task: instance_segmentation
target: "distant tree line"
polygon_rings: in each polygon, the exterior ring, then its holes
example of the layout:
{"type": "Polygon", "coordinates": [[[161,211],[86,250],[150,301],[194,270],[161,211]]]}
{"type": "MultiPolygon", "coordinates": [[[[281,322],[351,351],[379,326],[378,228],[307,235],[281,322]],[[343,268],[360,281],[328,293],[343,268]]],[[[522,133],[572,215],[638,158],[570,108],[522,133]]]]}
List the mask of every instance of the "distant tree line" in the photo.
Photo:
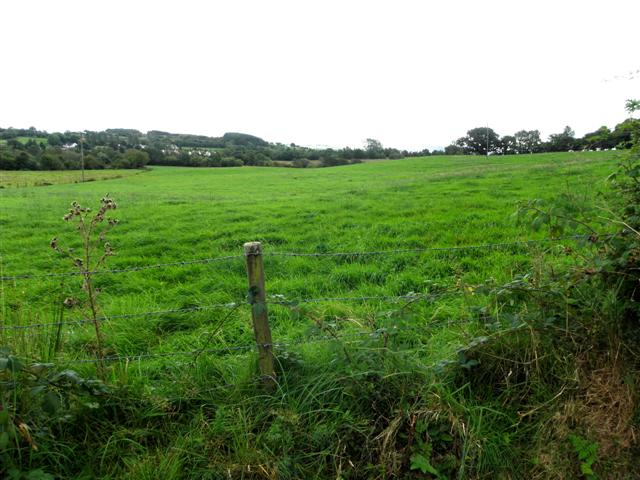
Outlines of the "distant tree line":
{"type": "Polygon", "coordinates": [[[498,154],[517,154],[587,150],[626,149],[630,147],[632,142],[632,132],[640,129],[640,120],[630,118],[617,125],[612,130],[604,126],[579,138],[575,137],[575,132],[567,125],[561,133],[550,135],[547,141],[542,141],[539,130],[521,130],[511,135],[499,136],[493,129],[486,127],[480,127],[469,130],[466,136],[461,137],[444,149],[444,154],[454,155],[469,154],[475,155],[498,154]]]}
{"type": "Polygon", "coordinates": [[[148,165],[186,166],[197,167],[256,166],[281,166],[305,168],[311,166],[334,166],[358,163],[366,159],[396,159],[431,155],[490,154],[515,154],[620,148],[629,148],[633,130],[640,128],[640,120],[629,118],[611,130],[604,126],[577,139],[573,130],[569,127],[543,141],[538,130],[524,130],[500,137],[492,128],[482,127],[469,130],[466,136],[460,138],[444,149],[431,152],[427,149],[414,152],[384,147],[379,140],[368,138],[362,148],[311,148],[292,144],[271,143],[252,135],[230,132],[218,137],[151,131],[145,133],[132,129],[109,129],[102,131],[51,133],[34,129],[0,128],[0,170],[52,170],[81,169],[83,162],[86,169],[142,168],[148,165]]]}
{"type": "Polygon", "coordinates": [[[139,168],[150,165],[205,167],[248,166],[283,166],[296,167],[345,165],[360,162],[365,159],[391,159],[428,155],[430,151],[411,152],[385,147],[376,139],[367,139],[364,148],[345,148],[341,149],[304,147],[293,144],[270,143],[256,136],[240,133],[226,133],[221,137],[212,137],[156,131],[142,132],[130,129],[109,129],[97,132],[91,131],[78,132],[50,133],[32,128],[26,129],[0,128],[0,170],[49,170],[80,169],[83,161],[86,169],[139,168]]]}

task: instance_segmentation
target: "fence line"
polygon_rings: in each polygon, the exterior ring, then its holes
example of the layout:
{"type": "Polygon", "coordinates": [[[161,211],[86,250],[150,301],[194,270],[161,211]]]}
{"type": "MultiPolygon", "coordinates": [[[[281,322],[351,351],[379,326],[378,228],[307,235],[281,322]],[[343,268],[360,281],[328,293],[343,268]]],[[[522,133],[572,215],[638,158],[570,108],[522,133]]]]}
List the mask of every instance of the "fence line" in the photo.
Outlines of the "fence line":
{"type": "Polygon", "coordinates": [[[337,252],[315,253],[277,252],[264,252],[264,256],[303,257],[327,257],[360,256],[368,256],[385,255],[401,253],[416,253],[431,252],[454,251],[499,248],[511,246],[521,246],[544,243],[551,243],[565,240],[592,239],[594,235],[573,235],[567,236],[536,240],[530,240],[471,245],[446,247],[434,247],[390,250],[355,252],[337,252]]]}
{"type": "Polygon", "coordinates": [[[76,363],[80,364],[85,363],[97,363],[102,361],[107,362],[138,360],[150,358],[158,358],[180,356],[193,356],[205,353],[219,353],[235,351],[240,351],[252,349],[256,347],[255,342],[254,344],[231,346],[212,349],[184,351],[178,352],[154,353],[149,353],[132,355],[114,356],[106,356],[101,358],[83,359],[77,359],[68,361],[67,363],[76,363]]]}
{"type": "MultiPolygon", "coordinates": [[[[155,316],[174,313],[185,313],[209,310],[220,308],[235,308],[244,302],[231,302],[229,303],[213,304],[201,306],[152,311],[96,317],[96,321],[101,322],[113,319],[129,318],[151,316],[155,316]]],[[[22,325],[0,326],[0,331],[13,330],[23,330],[35,328],[53,327],[69,325],[80,325],[93,323],[94,319],[83,318],[83,319],[58,322],[41,323],[22,325]]]]}
{"type": "MultiPolygon", "coordinates": [[[[140,312],[56,322],[23,325],[1,326],[0,331],[17,330],[87,324],[119,318],[128,318],[192,312],[218,308],[231,308],[225,319],[237,308],[245,303],[251,306],[255,343],[214,348],[206,348],[209,342],[205,341],[205,346],[195,350],[136,354],[132,355],[112,355],[93,358],[68,359],[67,363],[87,364],[94,363],[127,361],[182,356],[193,357],[194,363],[202,353],[240,352],[257,349],[259,358],[259,368],[267,390],[272,390],[277,380],[274,368],[274,349],[326,341],[335,341],[347,343],[364,342],[364,337],[373,338],[382,336],[386,340],[390,333],[412,330],[405,327],[399,330],[397,326],[370,331],[330,335],[279,342],[272,340],[267,309],[268,305],[294,306],[307,303],[369,301],[406,301],[410,304],[419,300],[432,300],[454,293],[461,294],[459,290],[439,293],[409,293],[405,295],[376,295],[348,297],[325,297],[288,300],[282,295],[267,297],[266,292],[261,244],[257,241],[244,244],[246,254],[229,256],[124,268],[120,269],[41,274],[26,274],[0,277],[0,280],[11,280],[61,276],[132,272],[156,268],[202,264],[244,258],[246,262],[248,285],[247,302],[235,302],[140,312]]],[[[489,249],[582,239],[595,243],[599,237],[592,235],[572,235],[555,238],[448,247],[439,247],[356,252],[300,253],[292,252],[266,252],[268,256],[313,257],[335,257],[385,255],[404,253],[440,252],[468,250],[489,249]]]]}
{"type": "MultiPolygon", "coordinates": [[[[328,341],[341,341],[347,339],[366,337],[374,338],[386,333],[386,329],[379,329],[373,332],[359,332],[350,334],[338,335],[330,335],[308,339],[301,339],[293,341],[258,344],[254,343],[243,345],[238,345],[209,349],[198,349],[186,351],[159,353],[148,353],[132,355],[124,355],[120,356],[116,355],[101,358],[81,359],[73,359],[64,363],[75,364],[97,363],[101,361],[108,362],[126,361],[179,356],[198,356],[205,353],[219,353],[239,351],[246,351],[258,348],[280,348],[305,344],[310,344],[328,341]]],[[[394,332],[399,330],[394,328],[394,332]]]]}
{"type": "Polygon", "coordinates": [[[394,296],[388,296],[384,295],[378,296],[341,297],[331,297],[309,298],[294,300],[279,300],[265,302],[268,304],[276,305],[293,306],[306,303],[318,303],[338,301],[350,302],[361,301],[369,301],[373,300],[386,301],[413,300],[422,300],[439,298],[451,292],[440,294],[418,294],[420,293],[394,296]]]}
{"type": "MultiPolygon", "coordinates": [[[[404,295],[355,296],[349,297],[327,297],[307,298],[288,300],[267,300],[264,304],[294,307],[303,304],[333,302],[356,302],[379,301],[391,302],[404,301],[414,302],[427,300],[431,301],[451,295],[463,295],[463,292],[449,290],[441,293],[411,293],[404,295]]],[[[252,305],[247,300],[234,302],[222,303],[180,308],[101,316],[97,317],[95,321],[102,322],[117,319],[154,316],[159,316],[176,313],[188,313],[218,309],[234,309],[243,305],[252,305]]],[[[58,322],[48,322],[20,325],[0,326],[0,332],[15,330],[26,330],[49,327],[72,326],[77,326],[95,323],[93,319],[85,318],[58,322]]],[[[517,287],[502,286],[501,288],[507,290],[518,290],[517,287]]],[[[541,291],[545,293],[554,293],[529,287],[530,291],[541,291]]],[[[274,298],[280,298],[285,296],[276,294],[270,297],[274,298]]]]}
{"type": "MultiPolygon", "coordinates": [[[[594,242],[599,238],[593,235],[572,235],[543,239],[493,243],[461,246],[443,247],[432,247],[375,251],[349,252],[327,252],[323,253],[303,252],[264,252],[263,256],[298,257],[336,257],[389,255],[403,253],[443,252],[500,248],[512,246],[524,246],[545,243],[550,243],[568,240],[588,239],[594,242]]],[[[186,266],[198,264],[206,264],[239,259],[244,259],[244,255],[231,255],[225,256],[155,264],[112,269],[105,269],[93,271],[77,271],[35,274],[20,274],[0,276],[0,281],[10,281],[27,279],[46,278],[86,275],[116,274],[171,267],[186,266]]],[[[612,235],[603,235],[603,239],[612,235]]]]}
{"type": "Polygon", "coordinates": [[[232,255],[228,256],[206,258],[184,261],[180,261],[147,265],[129,267],[117,269],[105,269],[93,271],[78,271],[62,272],[43,274],[20,274],[0,277],[0,281],[7,281],[27,279],[42,278],[61,277],[85,275],[114,274],[134,272],[146,270],[178,266],[185,266],[199,264],[206,264],[237,259],[243,259],[243,255],[232,255]]]}
{"type": "MultiPolygon", "coordinates": [[[[460,294],[460,292],[448,292],[437,294],[427,294],[417,293],[393,296],[383,295],[378,296],[334,297],[307,298],[292,300],[269,300],[265,302],[268,305],[277,305],[294,307],[300,304],[313,303],[333,302],[338,301],[345,302],[388,301],[398,301],[405,300],[409,301],[434,300],[441,297],[455,293],[460,294]]],[[[227,308],[232,309],[242,305],[251,305],[246,301],[242,301],[181,308],[112,315],[96,317],[96,321],[101,322],[117,319],[153,316],[158,316],[175,313],[187,313],[227,308]]],[[[25,330],[49,327],[72,326],[76,326],[94,323],[94,319],[84,318],[83,319],[63,321],[61,322],[49,322],[19,325],[0,326],[0,332],[14,330],[25,330]]]]}

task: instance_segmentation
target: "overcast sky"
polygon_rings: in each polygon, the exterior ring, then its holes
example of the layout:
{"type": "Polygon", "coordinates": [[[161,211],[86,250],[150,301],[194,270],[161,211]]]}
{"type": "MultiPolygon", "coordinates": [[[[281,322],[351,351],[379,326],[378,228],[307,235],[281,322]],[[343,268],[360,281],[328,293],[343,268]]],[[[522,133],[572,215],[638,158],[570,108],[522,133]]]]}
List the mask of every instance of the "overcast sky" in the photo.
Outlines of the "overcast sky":
{"type": "Polygon", "coordinates": [[[362,146],[365,137],[377,138],[386,146],[413,149],[446,145],[471,128],[488,124],[503,136],[521,129],[540,129],[544,138],[570,124],[579,136],[604,124],[612,127],[625,118],[624,100],[640,96],[640,72],[640,43],[638,36],[640,0],[576,1],[563,0],[457,1],[211,1],[19,1],[0,2],[0,127],[35,127],[52,131],[116,128],[151,129],[218,136],[227,131],[249,132],[270,141],[305,145],[362,146]]]}

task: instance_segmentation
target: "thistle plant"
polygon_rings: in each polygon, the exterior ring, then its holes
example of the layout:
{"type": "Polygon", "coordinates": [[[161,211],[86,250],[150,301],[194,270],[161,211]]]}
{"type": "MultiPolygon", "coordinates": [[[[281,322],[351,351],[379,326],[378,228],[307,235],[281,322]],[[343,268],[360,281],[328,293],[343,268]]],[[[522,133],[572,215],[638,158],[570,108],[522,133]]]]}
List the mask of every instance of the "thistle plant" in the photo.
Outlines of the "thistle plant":
{"type": "MultiPolygon", "coordinates": [[[[97,270],[105,265],[107,258],[115,254],[110,243],[106,239],[107,233],[118,223],[118,219],[107,217],[108,212],[117,208],[116,202],[107,195],[100,200],[100,207],[96,213],[74,201],[68,213],[64,215],[63,220],[74,225],[79,234],[81,242],[80,252],[76,252],[73,248],[64,248],[59,245],[57,236],[53,238],[50,243],[51,248],[69,260],[79,272],[83,279],[82,288],[86,300],[83,304],[88,310],[95,331],[98,362],[98,373],[102,378],[104,374],[104,356],[103,335],[100,328],[99,315],[98,291],[93,282],[93,276],[97,270]]],[[[64,303],[76,304],[76,300],[68,299],[64,303]]]]}

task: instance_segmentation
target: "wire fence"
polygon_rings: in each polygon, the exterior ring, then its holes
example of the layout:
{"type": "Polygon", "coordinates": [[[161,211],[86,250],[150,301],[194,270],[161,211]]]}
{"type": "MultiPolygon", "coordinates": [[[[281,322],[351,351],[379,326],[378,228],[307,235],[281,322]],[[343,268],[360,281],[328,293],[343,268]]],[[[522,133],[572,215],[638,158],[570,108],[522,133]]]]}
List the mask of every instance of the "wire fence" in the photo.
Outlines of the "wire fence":
{"type": "MultiPolygon", "coordinates": [[[[469,250],[488,250],[512,247],[519,247],[543,244],[556,243],[567,240],[587,240],[595,243],[601,238],[607,238],[611,235],[598,236],[594,235],[570,235],[568,236],[539,239],[469,245],[442,247],[433,247],[368,251],[334,252],[265,252],[264,256],[271,257],[355,257],[391,255],[413,253],[444,252],[455,252],[469,250]]],[[[227,256],[213,257],[180,261],[161,263],[149,265],[141,265],[121,268],[86,271],[81,270],[64,272],[40,273],[24,273],[0,276],[0,281],[10,281],[49,278],[91,275],[118,274],[142,271],[146,270],[188,266],[200,264],[207,264],[244,259],[244,255],[229,255],[227,256]]]]}
{"type": "MultiPolygon", "coordinates": [[[[86,318],[55,322],[46,322],[21,325],[0,325],[0,332],[16,330],[20,331],[38,329],[42,329],[69,326],[79,326],[104,322],[117,319],[124,319],[140,317],[148,317],[198,312],[219,309],[234,309],[243,305],[252,305],[246,300],[241,301],[180,308],[167,309],[96,317],[96,319],[86,318]]],[[[306,298],[290,300],[280,300],[281,295],[271,295],[275,299],[264,302],[268,305],[275,305],[293,307],[305,304],[336,302],[365,302],[372,301],[389,302],[408,301],[412,302],[423,301],[433,301],[447,295],[451,295],[452,291],[447,293],[431,294],[412,293],[405,295],[399,295],[391,296],[387,295],[369,296],[331,297],[306,298]]]]}
{"type": "Polygon", "coordinates": [[[267,252],[264,256],[303,257],[349,257],[368,256],[389,255],[405,253],[449,252],[471,250],[496,249],[517,246],[528,246],[532,245],[559,242],[565,240],[571,240],[590,239],[593,235],[573,235],[567,236],[544,239],[492,243],[472,245],[457,246],[402,249],[374,251],[338,252],[303,253],[287,252],[267,252]]]}
{"type": "MultiPolygon", "coordinates": [[[[257,341],[251,344],[224,346],[213,348],[205,347],[190,350],[153,353],[149,352],[127,355],[110,355],[97,358],[84,358],[61,360],[65,363],[88,364],[103,362],[108,363],[138,361],[157,358],[189,357],[196,358],[203,354],[217,354],[246,352],[256,349],[262,351],[290,347],[296,345],[330,341],[344,342],[364,342],[371,338],[389,335],[390,329],[379,329],[374,331],[364,331],[272,342],[257,341]]],[[[0,325],[0,333],[21,332],[52,333],[46,329],[58,329],[58,336],[61,328],[100,323],[118,319],[127,319],[139,317],[158,317],[175,314],[186,314],[219,309],[229,311],[228,316],[241,306],[250,306],[254,312],[256,301],[252,297],[250,287],[247,299],[223,303],[219,303],[99,316],[95,318],[79,318],[55,322],[41,322],[18,325],[0,325]]],[[[579,235],[573,235],[546,239],[501,242],[472,245],[368,251],[338,252],[264,252],[265,257],[307,257],[312,258],[335,257],[356,257],[435,252],[457,252],[467,250],[496,249],[514,247],[525,247],[540,244],[553,244],[568,240],[586,240],[592,243],[609,236],[579,235]]],[[[290,299],[283,295],[273,295],[262,304],[295,308],[301,305],[336,302],[406,302],[410,304],[417,302],[435,302],[439,299],[453,294],[460,295],[460,290],[447,289],[437,293],[409,293],[402,295],[377,295],[325,297],[290,299]]],[[[25,280],[78,275],[89,276],[107,274],[117,274],[147,270],[232,261],[246,258],[249,254],[224,256],[103,270],[32,274],[25,273],[0,277],[0,281],[25,280]]]]}
{"type": "Polygon", "coordinates": [[[33,274],[21,274],[5,276],[0,277],[0,281],[9,281],[31,279],[51,278],[62,277],[92,275],[115,274],[136,272],[153,269],[159,269],[163,268],[187,266],[199,264],[208,264],[217,262],[221,262],[238,259],[243,259],[244,257],[240,255],[227,256],[180,261],[137,266],[115,269],[104,269],[92,271],[76,271],[33,274]]]}
{"type": "Polygon", "coordinates": [[[143,354],[106,356],[102,358],[78,359],[69,360],[68,363],[83,364],[81,363],[115,362],[141,360],[144,359],[161,358],[181,356],[191,357],[198,356],[202,354],[217,354],[234,352],[249,351],[260,347],[277,349],[305,344],[311,344],[330,341],[334,341],[343,342],[364,337],[373,338],[379,337],[385,333],[385,329],[380,329],[373,332],[358,332],[340,335],[330,335],[266,344],[257,344],[255,343],[214,348],[196,349],[186,351],[174,352],[142,353],[143,354]]]}
{"type": "Polygon", "coordinates": [[[23,325],[18,325],[0,326],[0,331],[13,330],[25,330],[37,328],[68,326],[78,326],[80,325],[98,323],[115,319],[132,318],[138,317],[157,316],[179,313],[188,313],[223,308],[234,308],[241,303],[231,302],[232,303],[211,304],[209,305],[159,310],[104,316],[99,316],[94,319],[86,318],[65,321],[55,322],[36,323],[23,325]]]}

